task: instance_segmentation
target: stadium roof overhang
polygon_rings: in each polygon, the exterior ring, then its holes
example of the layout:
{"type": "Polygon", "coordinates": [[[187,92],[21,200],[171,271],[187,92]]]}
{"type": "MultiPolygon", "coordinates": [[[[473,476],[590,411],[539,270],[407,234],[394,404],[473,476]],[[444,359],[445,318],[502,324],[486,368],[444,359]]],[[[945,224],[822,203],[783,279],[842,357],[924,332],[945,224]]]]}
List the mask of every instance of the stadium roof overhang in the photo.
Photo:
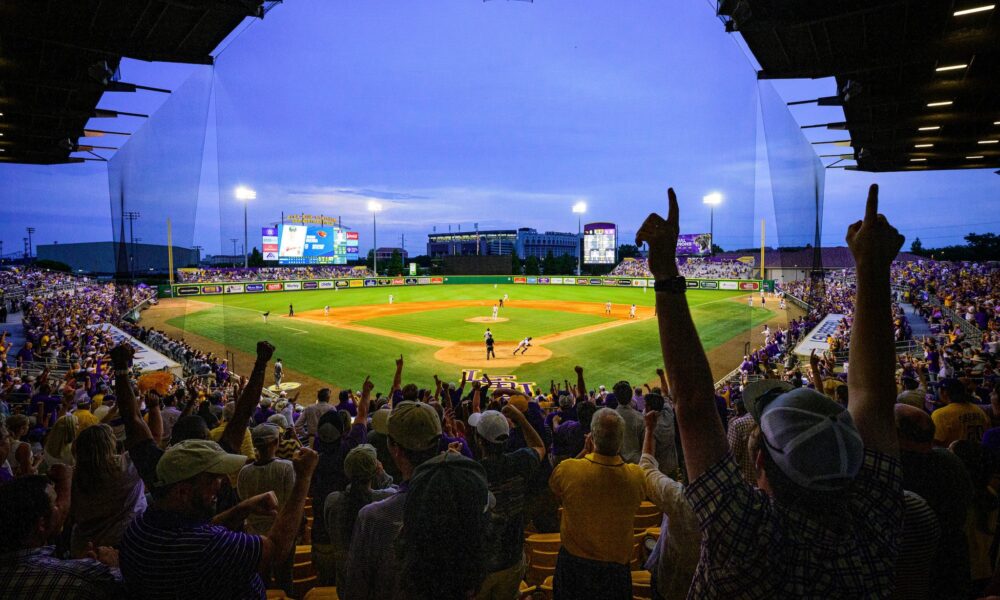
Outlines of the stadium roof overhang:
{"type": "Polygon", "coordinates": [[[847,122],[820,124],[830,130],[847,132],[831,138],[831,142],[849,140],[854,151],[843,156],[858,163],[845,168],[867,171],[901,171],[1000,167],[1000,124],[1000,5],[996,0],[843,0],[836,3],[812,0],[719,0],[717,8],[729,31],[739,31],[761,67],[760,79],[836,77],[838,96],[818,99],[820,105],[842,105],[847,122]]]}
{"type": "Polygon", "coordinates": [[[199,64],[212,64],[211,52],[247,17],[261,17],[275,2],[266,0],[5,0],[0,7],[0,162],[54,164],[89,160],[71,156],[71,152],[91,149],[86,139],[101,134],[84,128],[91,118],[114,118],[123,113],[96,108],[104,92],[133,92],[144,87],[120,81],[117,74],[121,58],[199,64]]]}

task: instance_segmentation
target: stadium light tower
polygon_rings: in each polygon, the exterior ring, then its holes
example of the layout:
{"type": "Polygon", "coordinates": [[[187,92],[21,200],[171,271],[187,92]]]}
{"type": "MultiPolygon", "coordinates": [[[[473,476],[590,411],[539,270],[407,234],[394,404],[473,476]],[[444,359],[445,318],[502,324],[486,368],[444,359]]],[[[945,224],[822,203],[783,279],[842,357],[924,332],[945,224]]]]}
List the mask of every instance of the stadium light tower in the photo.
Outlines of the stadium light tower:
{"type": "Polygon", "coordinates": [[[372,212],[373,218],[373,248],[372,252],[373,258],[373,270],[376,276],[378,275],[377,270],[377,229],[376,216],[382,209],[382,205],[378,201],[370,200],[367,205],[368,210],[372,212]]]}
{"type": "Polygon", "coordinates": [[[722,202],[723,198],[722,194],[717,192],[713,192],[703,196],[703,203],[710,206],[710,255],[712,252],[712,248],[715,244],[714,235],[714,208],[722,202]]]}
{"type": "Polygon", "coordinates": [[[577,243],[578,265],[576,275],[580,277],[582,270],[582,243],[581,239],[582,233],[582,214],[586,213],[587,206],[585,202],[581,201],[573,205],[572,212],[578,215],[578,238],[577,243]]]}
{"type": "Polygon", "coordinates": [[[256,199],[256,191],[245,186],[238,186],[235,191],[235,195],[237,199],[243,202],[244,210],[244,268],[248,268],[248,256],[245,250],[248,245],[248,235],[247,212],[248,202],[256,199]]]}

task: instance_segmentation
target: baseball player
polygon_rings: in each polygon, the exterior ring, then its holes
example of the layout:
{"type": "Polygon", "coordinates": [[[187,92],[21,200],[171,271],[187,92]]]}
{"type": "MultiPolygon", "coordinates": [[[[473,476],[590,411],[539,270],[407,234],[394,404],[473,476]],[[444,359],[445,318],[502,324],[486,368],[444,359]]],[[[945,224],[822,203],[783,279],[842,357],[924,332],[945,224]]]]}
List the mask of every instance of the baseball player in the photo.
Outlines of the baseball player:
{"type": "Polygon", "coordinates": [[[262,313],[262,316],[264,324],[268,323],[267,322],[268,317],[270,313],[270,311],[265,311],[267,312],[262,313]]]}
{"type": "Polygon", "coordinates": [[[289,304],[289,312],[288,316],[290,317],[294,317],[294,309],[292,304],[289,304]]]}
{"type": "Polygon", "coordinates": [[[330,310],[330,306],[328,305],[327,304],[324,308],[324,316],[327,317],[329,316],[330,310]]]}
{"type": "Polygon", "coordinates": [[[523,356],[531,345],[532,337],[526,337],[520,342],[513,353],[513,355],[517,355],[520,350],[523,356]]]}
{"type": "Polygon", "coordinates": [[[391,293],[388,298],[388,302],[391,306],[392,305],[394,300],[394,297],[391,293]]]}
{"type": "Polygon", "coordinates": [[[630,306],[629,319],[633,319],[637,318],[636,315],[636,306],[637,305],[633,304],[630,306]]]}
{"type": "Polygon", "coordinates": [[[612,303],[608,300],[605,304],[605,315],[608,316],[611,314],[612,308],[612,303]]]}
{"type": "Polygon", "coordinates": [[[753,308],[754,304],[753,301],[753,297],[751,294],[748,298],[748,307],[753,308]]]}
{"type": "Polygon", "coordinates": [[[493,337],[489,330],[487,329],[485,341],[486,349],[486,358],[488,361],[491,357],[495,359],[496,358],[495,354],[494,349],[495,342],[493,337]]]}
{"type": "Polygon", "coordinates": [[[498,316],[498,305],[494,304],[492,308],[492,320],[497,320],[498,316]]]}

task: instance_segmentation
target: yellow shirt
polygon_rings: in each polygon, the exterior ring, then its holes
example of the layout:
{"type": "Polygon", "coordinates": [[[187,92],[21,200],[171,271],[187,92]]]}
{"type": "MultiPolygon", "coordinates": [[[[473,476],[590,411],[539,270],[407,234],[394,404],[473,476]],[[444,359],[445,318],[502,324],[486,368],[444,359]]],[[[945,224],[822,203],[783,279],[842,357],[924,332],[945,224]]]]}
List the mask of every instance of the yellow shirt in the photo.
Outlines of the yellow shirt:
{"type": "Polygon", "coordinates": [[[559,464],[550,476],[550,487],[554,494],[561,499],[563,510],[561,521],[561,541],[567,552],[578,557],[597,561],[629,564],[634,553],[633,527],[635,514],[645,496],[643,490],[644,478],[643,471],[638,465],[625,463],[620,456],[613,457],[592,453],[581,459],[568,459],[559,464]]]}
{"type": "Polygon", "coordinates": [[[970,403],[952,403],[934,411],[931,416],[935,427],[935,442],[945,446],[956,440],[968,440],[980,444],[984,433],[991,425],[990,419],[982,409],[970,403]]]}
{"type": "Polygon", "coordinates": [[[99,424],[100,420],[88,409],[78,409],[73,413],[76,418],[78,423],[77,434],[87,428],[91,426],[99,424]]]}
{"type": "MultiPolygon", "coordinates": [[[[249,429],[247,429],[243,438],[239,452],[241,454],[252,460],[256,460],[256,453],[253,446],[249,429]]],[[[219,443],[226,426],[226,422],[221,422],[219,426],[209,432],[210,439],[219,443]]]]}

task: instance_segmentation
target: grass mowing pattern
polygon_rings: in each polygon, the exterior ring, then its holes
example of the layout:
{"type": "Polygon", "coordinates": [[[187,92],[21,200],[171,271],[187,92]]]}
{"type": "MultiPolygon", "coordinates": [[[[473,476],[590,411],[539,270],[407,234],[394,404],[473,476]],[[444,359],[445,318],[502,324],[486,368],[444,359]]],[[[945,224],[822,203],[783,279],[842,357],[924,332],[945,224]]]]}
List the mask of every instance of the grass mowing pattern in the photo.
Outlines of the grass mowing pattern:
{"type": "MultiPolygon", "coordinates": [[[[286,313],[290,301],[297,311],[370,304],[385,303],[392,292],[396,302],[458,300],[496,300],[507,292],[512,299],[595,302],[652,306],[655,294],[632,288],[593,288],[570,286],[526,286],[452,285],[403,288],[377,288],[198,297],[217,306],[169,320],[170,324],[252,355],[257,341],[265,338],[273,343],[286,366],[340,387],[358,387],[369,373],[379,390],[389,389],[396,359],[401,352],[406,358],[404,381],[430,386],[434,373],[447,380],[457,380],[461,368],[433,359],[437,348],[375,335],[346,331],[302,320],[275,318],[286,313]],[[271,321],[265,325],[259,313],[270,309],[271,321]]],[[[636,383],[650,381],[662,362],[656,320],[647,320],[546,345],[554,356],[543,363],[524,365],[495,375],[510,374],[547,386],[550,379],[574,379],[573,365],[585,366],[588,386],[609,385],[622,378],[636,383]]],[[[734,296],[746,296],[746,292],[692,290],[686,293],[703,344],[707,351],[735,337],[747,338],[747,331],[770,318],[772,311],[725,300],[734,296]]],[[[588,315],[530,310],[552,321],[588,315]]],[[[430,311],[398,317],[419,328],[424,317],[440,311],[430,311]]],[[[466,323],[459,318],[454,327],[468,326],[477,333],[473,340],[481,340],[482,331],[490,324],[466,323]]],[[[578,325],[566,326],[560,320],[557,330],[573,329],[578,325]]],[[[476,316],[485,316],[482,309],[473,308],[476,316]]],[[[377,320],[398,318],[385,317],[364,322],[366,326],[377,320]]]]}

